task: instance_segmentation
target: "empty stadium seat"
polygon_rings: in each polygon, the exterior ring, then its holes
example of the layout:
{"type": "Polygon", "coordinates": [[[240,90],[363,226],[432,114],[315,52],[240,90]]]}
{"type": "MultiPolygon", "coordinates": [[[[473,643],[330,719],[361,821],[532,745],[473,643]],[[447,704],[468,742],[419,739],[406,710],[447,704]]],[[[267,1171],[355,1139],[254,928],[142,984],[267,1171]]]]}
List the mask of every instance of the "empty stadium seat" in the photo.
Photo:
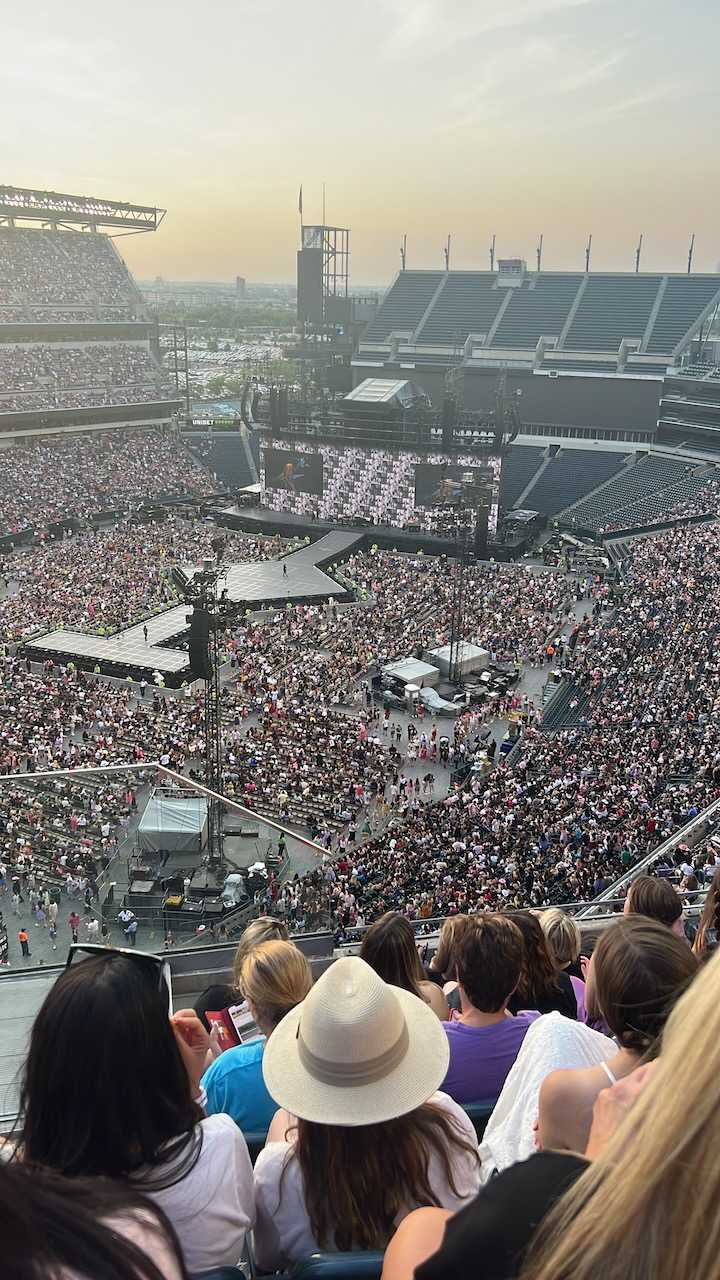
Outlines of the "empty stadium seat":
{"type": "Polygon", "coordinates": [[[417,336],[417,341],[423,344],[463,345],[470,333],[488,334],[499,308],[505,297],[505,290],[496,288],[496,277],[494,273],[456,271],[449,274],[444,287],[417,336]]]}
{"type": "Polygon", "coordinates": [[[642,339],[654,305],[662,279],[659,275],[628,275],[591,274],[564,343],[564,350],[610,351],[618,349],[624,337],[642,339]]]}
{"type": "Polygon", "coordinates": [[[646,348],[647,352],[672,352],[697,322],[699,315],[720,294],[720,283],[717,276],[688,276],[670,276],[646,348]]]}
{"type": "Polygon", "coordinates": [[[414,272],[401,272],[383,300],[379,310],[364,335],[364,339],[370,342],[383,342],[393,330],[416,330],[444,274],[439,271],[416,271],[414,272]]]}
{"type": "Polygon", "coordinates": [[[533,474],[543,461],[543,448],[535,446],[514,445],[503,460],[500,488],[500,507],[505,510],[511,509],[527,486],[533,474]]]}
{"type": "Polygon", "coordinates": [[[463,1109],[466,1113],[472,1122],[479,1140],[481,1140],[484,1134],[488,1122],[496,1104],[495,1100],[488,1100],[472,1103],[467,1103],[463,1104],[463,1109]]]}
{"type": "Polygon", "coordinates": [[[559,336],[563,328],[583,277],[574,273],[546,274],[542,273],[518,289],[514,290],[493,339],[493,347],[534,348],[541,336],[559,336]]]}
{"type": "Polygon", "coordinates": [[[647,455],[631,466],[625,468],[606,485],[566,511],[566,515],[571,518],[580,526],[599,529],[614,521],[614,513],[632,504],[637,500],[665,489],[684,476],[687,465],[679,461],[659,456],[647,455]]]}
{"type": "Polygon", "coordinates": [[[542,472],[527,498],[528,506],[550,516],[566,508],[618,472],[624,466],[625,456],[621,453],[596,450],[568,449],[563,448],[542,472]]]}

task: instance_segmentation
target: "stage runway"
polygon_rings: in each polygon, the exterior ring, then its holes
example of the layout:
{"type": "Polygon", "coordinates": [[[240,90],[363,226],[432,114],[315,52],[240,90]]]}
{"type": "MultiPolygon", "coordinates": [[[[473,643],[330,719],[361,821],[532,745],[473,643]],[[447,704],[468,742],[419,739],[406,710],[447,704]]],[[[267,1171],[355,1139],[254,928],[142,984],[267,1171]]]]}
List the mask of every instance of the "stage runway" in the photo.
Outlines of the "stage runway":
{"type": "MultiPolygon", "coordinates": [[[[192,678],[186,649],[173,646],[173,641],[182,642],[189,628],[186,619],[189,606],[182,603],[110,636],[91,635],[60,628],[27,642],[23,651],[33,660],[39,661],[48,657],[88,669],[98,665],[105,674],[129,674],[135,679],[150,678],[158,670],[169,685],[192,678]]],[[[335,530],[277,560],[231,563],[218,585],[218,593],[227,588],[227,598],[240,609],[257,610],[261,608],[284,607],[289,603],[318,603],[331,599],[347,599],[347,590],[321,567],[341,563],[363,544],[364,532],[356,530],[335,530]]],[[[192,565],[179,570],[188,581],[199,570],[192,565]]]]}

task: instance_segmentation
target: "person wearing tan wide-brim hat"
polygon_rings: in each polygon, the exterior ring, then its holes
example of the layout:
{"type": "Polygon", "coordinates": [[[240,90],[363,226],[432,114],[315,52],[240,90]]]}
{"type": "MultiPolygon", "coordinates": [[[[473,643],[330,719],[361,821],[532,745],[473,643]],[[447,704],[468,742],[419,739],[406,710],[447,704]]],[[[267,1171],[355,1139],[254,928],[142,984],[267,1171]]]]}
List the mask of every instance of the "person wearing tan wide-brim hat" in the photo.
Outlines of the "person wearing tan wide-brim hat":
{"type": "Polygon", "coordinates": [[[365,962],[354,956],[336,961],[317,982],[304,1001],[285,1016],[276,1029],[263,1057],[263,1073],[270,1095],[296,1117],[321,1123],[354,1126],[378,1123],[410,1112],[425,1102],[436,1091],[447,1073],[450,1053],[446,1034],[437,1017],[425,1003],[410,993],[384,983],[365,962]]]}
{"type": "Polygon", "coordinates": [[[264,1269],[285,1268],[317,1249],[382,1249],[405,1213],[425,1203],[456,1210],[475,1194],[479,1185],[477,1140],[472,1124],[459,1105],[438,1090],[448,1068],[449,1050],[445,1029],[427,1004],[413,994],[385,983],[363,959],[352,957],[337,960],[321,977],[303,1001],[280,1021],[266,1047],[262,1069],[268,1091],[280,1106],[255,1167],[257,1263],[264,1269]]]}

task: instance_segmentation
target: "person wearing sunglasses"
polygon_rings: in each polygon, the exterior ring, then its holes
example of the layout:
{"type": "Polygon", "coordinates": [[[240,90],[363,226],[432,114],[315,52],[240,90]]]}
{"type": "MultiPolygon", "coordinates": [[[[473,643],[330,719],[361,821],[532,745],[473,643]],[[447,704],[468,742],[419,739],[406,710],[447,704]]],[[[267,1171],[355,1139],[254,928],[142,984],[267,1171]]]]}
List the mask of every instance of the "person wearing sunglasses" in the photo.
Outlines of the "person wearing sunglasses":
{"type": "Polygon", "coordinates": [[[140,952],[83,946],[71,948],[66,970],[49,991],[34,1021],[23,1078],[18,1129],[23,1135],[16,1157],[69,1177],[102,1177],[130,1183],[162,1209],[177,1233],[189,1272],[237,1263],[254,1220],[252,1170],[245,1140],[228,1115],[205,1116],[200,1083],[210,1039],[192,1009],[168,1016],[169,995],[163,958],[140,952]]]}

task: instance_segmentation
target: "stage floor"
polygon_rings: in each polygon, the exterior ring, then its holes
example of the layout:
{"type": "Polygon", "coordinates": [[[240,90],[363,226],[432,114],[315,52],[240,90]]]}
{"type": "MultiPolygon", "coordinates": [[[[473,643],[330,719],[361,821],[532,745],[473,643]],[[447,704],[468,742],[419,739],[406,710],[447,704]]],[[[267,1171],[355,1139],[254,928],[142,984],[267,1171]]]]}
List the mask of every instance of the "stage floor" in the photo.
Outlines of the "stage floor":
{"type": "MultiPolygon", "coordinates": [[[[181,641],[189,629],[186,619],[189,606],[182,603],[111,636],[97,636],[60,628],[27,642],[24,649],[31,659],[40,660],[50,656],[64,663],[72,662],[81,667],[119,667],[137,679],[157,671],[165,678],[176,683],[190,675],[186,649],[167,647],[174,637],[181,641]]],[[[218,592],[227,587],[228,599],[235,605],[251,610],[285,606],[290,602],[317,603],[346,595],[346,589],[320,567],[341,562],[362,545],[365,532],[354,530],[336,530],[277,560],[232,563],[218,585],[218,592]]],[[[188,565],[180,571],[189,579],[199,570],[188,565]]]]}

